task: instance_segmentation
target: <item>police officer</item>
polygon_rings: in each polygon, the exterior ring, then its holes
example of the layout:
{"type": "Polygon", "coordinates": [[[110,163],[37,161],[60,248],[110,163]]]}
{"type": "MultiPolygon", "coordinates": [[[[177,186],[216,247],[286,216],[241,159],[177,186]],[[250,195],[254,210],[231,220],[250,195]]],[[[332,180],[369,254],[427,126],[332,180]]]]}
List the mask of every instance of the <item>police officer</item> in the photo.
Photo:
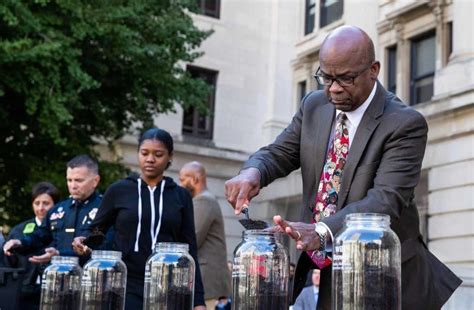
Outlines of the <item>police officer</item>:
{"type": "MultiPolygon", "coordinates": [[[[5,263],[6,267],[15,268],[25,268],[19,298],[18,309],[27,310],[37,310],[40,301],[41,285],[41,276],[47,264],[34,264],[28,261],[29,257],[36,255],[42,255],[45,249],[42,248],[28,255],[18,255],[10,256],[5,259],[5,263]]],[[[38,229],[45,218],[48,212],[59,200],[60,194],[57,188],[52,184],[48,182],[40,182],[32,188],[32,206],[35,217],[16,225],[11,231],[7,239],[19,239],[32,233],[38,229]]]]}
{"type": "MultiPolygon", "coordinates": [[[[40,248],[48,247],[44,250],[45,254],[30,257],[29,261],[35,263],[48,263],[52,256],[58,255],[65,256],[76,256],[72,249],[71,245],[74,237],[84,235],[85,230],[95,217],[101,202],[102,196],[95,191],[100,179],[97,162],[87,155],[80,155],[75,157],[67,163],[67,184],[70,198],[58,203],[51,209],[48,212],[45,219],[40,227],[32,233],[25,236],[20,239],[13,239],[6,242],[3,247],[4,253],[8,256],[12,255],[13,250],[23,254],[31,253],[40,248]]],[[[88,257],[81,257],[80,262],[82,266],[88,257]]]]}

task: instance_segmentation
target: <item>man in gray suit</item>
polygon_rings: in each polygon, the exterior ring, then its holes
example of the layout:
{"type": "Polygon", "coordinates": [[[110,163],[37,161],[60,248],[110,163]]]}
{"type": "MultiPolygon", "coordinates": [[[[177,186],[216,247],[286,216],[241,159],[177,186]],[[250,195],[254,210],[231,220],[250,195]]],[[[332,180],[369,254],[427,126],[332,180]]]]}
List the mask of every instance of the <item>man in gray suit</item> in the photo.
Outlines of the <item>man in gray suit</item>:
{"type": "MultiPolygon", "coordinates": [[[[324,91],[313,91],[304,97],[299,109],[288,126],[274,141],[251,156],[237,176],[226,182],[226,197],[235,209],[236,215],[264,187],[276,179],[288,175],[291,171],[301,168],[303,187],[301,222],[297,223],[286,222],[279,215],[274,218],[275,223],[297,241],[297,248],[305,251],[316,250],[320,253],[329,252],[331,248],[325,246],[342,227],[345,216],[350,213],[367,212],[383,213],[390,216],[391,226],[401,241],[402,279],[402,309],[439,309],[448,299],[461,282],[448,268],[429,252],[420,235],[418,211],[414,202],[414,189],[418,182],[427,139],[427,123],[421,114],[407,106],[393,94],[386,91],[377,79],[381,64],[376,60],[373,42],[362,29],[351,26],[342,26],[331,32],[322,43],[319,54],[320,66],[315,76],[318,82],[324,86],[324,91]],[[328,163],[333,153],[337,154],[337,165],[331,167],[328,163]],[[335,150],[336,141],[345,145],[345,150],[335,150]],[[330,186],[326,186],[326,174],[331,174],[330,186]]],[[[329,309],[331,302],[331,265],[325,261],[326,265],[322,267],[318,309],[329,309]]],[[[300,257],[296,270],[294,296],[301,290],[308,270],[316,267],[315,260],[304,252],[300,257]]]]}
{"type": "Polygon", "coordinates": [[[320,273],[320,269],[313,269],[311,273],[311,281],[312,285],[304,288],[303,289],[297,298],[294,305],[293,304],[292,310],[315,310],[317,304],[319,293],[320,273]]]}
{"type": "Polygon", "coordinates": [[[222,296],[230,296],[231,292],[230,287],[231,282],[230,275],[227,264],[225,234],[223,218],[221,210],[216,198],[207,188],[206,171],[201,163],[194,161],[184,165],[180,171],[179,176],[181,186],[189,190],[193,198],[195,224],[198,252],[198,258],[200,266],[205,293],[206,305],[208,309],[214,309],[218,298],[222,296]]]}

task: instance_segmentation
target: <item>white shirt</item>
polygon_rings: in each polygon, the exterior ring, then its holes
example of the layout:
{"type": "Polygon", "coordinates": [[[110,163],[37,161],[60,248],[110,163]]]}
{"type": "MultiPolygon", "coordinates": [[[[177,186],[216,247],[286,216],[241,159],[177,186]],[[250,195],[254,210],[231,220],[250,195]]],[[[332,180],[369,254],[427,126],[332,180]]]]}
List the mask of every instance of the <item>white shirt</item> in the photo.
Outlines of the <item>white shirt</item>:
{"type": "Polygon", "coordinates": [[[35,216],[35,221],[37,225],[37,226],[41,226],[41,220],[40,220],[36,217],[35,216]]]}
{"type": "Polygon", "coordinates": [[[319,292],[319,287],[317,287],[313,285],[313,293],[315,300],[316,304],[317,304],[319,292]]]}
{"type": "MultiPolygon", "coordinates": [[[[349,149],[351,145],[358,127],[364,114],[376,93],[377,83],[374,83],[374,86],[370,94],[364,103],[355,110],[350,112],[345,112],[347,117],[346,126],[349,132],[349,149]]],[[[342,111],[336,109],[336,118],[342,111]]],[[[333,125],[335,126],[336,121],[333,125]]],[[[334,133],[334,127],[333,130],[334,133]]]]}

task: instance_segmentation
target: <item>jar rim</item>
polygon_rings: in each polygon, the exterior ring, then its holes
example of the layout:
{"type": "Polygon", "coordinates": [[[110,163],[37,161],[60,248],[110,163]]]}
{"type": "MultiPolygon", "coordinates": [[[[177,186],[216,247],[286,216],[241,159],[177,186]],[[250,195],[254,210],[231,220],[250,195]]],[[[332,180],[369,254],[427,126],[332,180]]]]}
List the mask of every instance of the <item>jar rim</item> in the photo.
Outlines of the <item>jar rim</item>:
{"type": "Polygon", "coordinates": [[[155,250],[162,249],[171,249],[180,250],[189,251],[189,244],[185,243],[175,242],[159,242],[155,244],[155,250]]]}
{"type": "Polygon", "coordinates": [[[118,251],[102,250],[93,250],[91,256],[93,258],[108,258],[121,259],[122,257],[122,252],[118,251]]]}
{"type": "Polygon", "coordinates": [[[74,256],[53,256],[51,260],[51,263],[65,263],[78,264],[79,262],[79,258],[74,256]]]}
{"type": "Polygon", "coordinates": [[[249,230],[244,230],[243,232],[243,236],[254,236],[252,235],[259,236],[274,236],[279,232],[273,232],[268,230],[256,229],[253,229],[249,230]]]}
{"type": "Polygon", "coordinates": [[[360,222],[360,221],[364,222],[368,221],[373,222],[385,222],[390,223],[390,216],[386,214],[378,213],[350,213],[352,214],[347,214],[345,217],[345,222],[352,222],[352,221],[356,222],[360,222]]]}

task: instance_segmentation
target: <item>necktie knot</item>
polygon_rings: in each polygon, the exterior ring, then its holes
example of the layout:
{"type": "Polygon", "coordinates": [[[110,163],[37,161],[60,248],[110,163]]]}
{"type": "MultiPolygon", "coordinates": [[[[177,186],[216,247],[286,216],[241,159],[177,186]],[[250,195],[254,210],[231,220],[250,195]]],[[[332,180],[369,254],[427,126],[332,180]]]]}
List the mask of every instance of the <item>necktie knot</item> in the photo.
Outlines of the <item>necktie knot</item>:
{"type": "Polygon", "coordinates": [[[340,112],[337,117],[336,120],[336,121],[339,125],[339,123],[345,124],[348,118],[347,119],[347,114],[343,112],[340,112]]]}

